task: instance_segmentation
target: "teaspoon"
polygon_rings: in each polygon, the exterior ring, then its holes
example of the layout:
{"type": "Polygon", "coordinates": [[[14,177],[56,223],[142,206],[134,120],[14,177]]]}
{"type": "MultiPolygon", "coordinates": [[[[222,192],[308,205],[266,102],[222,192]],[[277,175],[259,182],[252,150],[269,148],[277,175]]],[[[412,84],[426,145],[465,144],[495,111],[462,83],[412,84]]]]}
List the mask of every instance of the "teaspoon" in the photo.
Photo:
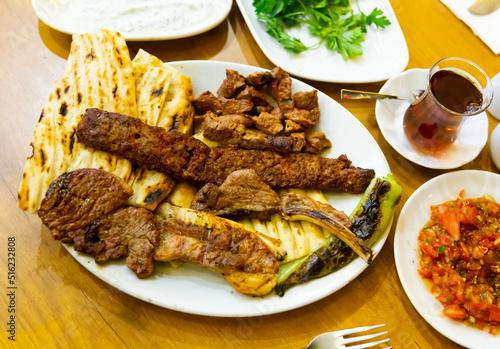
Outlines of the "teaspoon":
{"type": "Polygon", "coordinates": [[[420,98],[426,90],[416,90],[412,91],[412,96],[408,98],[404,98],[399,96],[388,94],[383,94],[371,92],[351,90],[347,89],[341,89],[341,98],[344,99],[385,99],[400,100],[404,100],[410,102],[410,103],[420,98]]]}

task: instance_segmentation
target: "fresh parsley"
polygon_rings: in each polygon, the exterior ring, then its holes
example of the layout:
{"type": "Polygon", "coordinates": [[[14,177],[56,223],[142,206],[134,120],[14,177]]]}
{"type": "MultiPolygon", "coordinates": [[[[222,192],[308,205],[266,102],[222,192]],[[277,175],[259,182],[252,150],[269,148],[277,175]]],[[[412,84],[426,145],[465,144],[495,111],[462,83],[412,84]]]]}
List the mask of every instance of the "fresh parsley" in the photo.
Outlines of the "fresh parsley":
{"type": "Polygon", "coordinates": [[[323,44],[329,49],[341,54],[344,60],[362,55],[362,44],[368,26],[374,26],[378,28],[384,28],[391,24],[381,9],[376,8],[368,15],[359,10],[359,13],[354,13],[351,6],[350,0],[254,0],[253,3],[258,19],[266,25],[268,34],[274,38],[288,51],[297,54],[310,49],[316,48],[323,44]],[[288,34],[286,29],[302,26],[307,26],[309,33],[319,39],[318,43],[312,46],[306,46],[299,39],[288,34]]]}

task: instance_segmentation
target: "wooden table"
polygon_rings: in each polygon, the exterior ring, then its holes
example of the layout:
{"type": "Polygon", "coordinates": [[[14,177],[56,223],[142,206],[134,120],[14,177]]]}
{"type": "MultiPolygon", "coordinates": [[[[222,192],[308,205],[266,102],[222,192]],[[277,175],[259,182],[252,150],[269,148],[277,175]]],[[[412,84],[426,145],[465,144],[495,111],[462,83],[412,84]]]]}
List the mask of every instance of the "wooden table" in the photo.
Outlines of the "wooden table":
{"type": "MultiPolygon", "coordinates": [[[[1,324],[0,347],[41,348],[293,348],[304,347],[311,338],[322,332],[368,324],[387,323],[393,348],[455,348],[459,347],[432,328],[417,312],[408,299],[398,278],[393,257],[394,224],[390,237],[379,256],[369,268],[350,284],[334,294],[308,306],[281,314],[248,318],[216,318],[184,314],[149,304],[120,292],[89,273],[70,256],[58,241],[53,240],[37,216],[26,213],[17,208],[17,194],[26,158],[30,152],[29,143],[41,109],[51,91],[53,82],[61,77],[69,51],[71,38],[48,27],[37,19],[28,0],[5,1],[0,2],[0,66],[2,79],[0,98],[2,113],[0,120],[0,180],[1,281],[0,314],[1,324]],[[7,253],[8,237],[16,237],[16,343],[7,340],[8,307],[10,300],[7,296],[7,253]]],[[[408,68],[429,68],[435,61],[448,56],[460,56],[476,62],[492,77],[500,71],[500,59],[438,0],[414,1],[390,0],[408,43],[410,58],[408,68]]],[[[235,3],[228,19],[216,28],[204,34],[180,40],[153,42],[134,42],[129,45],[132,57],[141,47],[165,61],[188,60],[216,60],[242,63],[268,68],[273,67],[252,37],[235,3]]],[[[337,84],[305,81],[338,101],[360,120],[379,144],[404,192],[396,213],[396,218],[409,196],[424,182],[447,171],[430,170],[413,164],[401,156],[386,142],[377,125],[374,113],[375,102],[357,102],[341,101],[338,94],[341,88],[378,90],[384,82],[369,84],[337,84]]],[[[476,159],[458,169],[477,169],[499,173],[490,158],[487,145],[476,159]]],[[[499,123],[489,115],[489,133],[499,123]]]]}

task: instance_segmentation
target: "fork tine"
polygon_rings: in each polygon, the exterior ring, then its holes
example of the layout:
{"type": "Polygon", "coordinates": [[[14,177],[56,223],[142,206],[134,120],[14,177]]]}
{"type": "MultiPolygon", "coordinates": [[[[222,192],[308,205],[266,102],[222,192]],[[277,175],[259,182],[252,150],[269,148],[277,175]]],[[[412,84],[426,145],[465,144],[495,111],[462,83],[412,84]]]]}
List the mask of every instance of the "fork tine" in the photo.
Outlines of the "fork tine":
{"type": "Polygon", "coordinates": [[[362,336],[349,338],[342,338],[338,340],[339,344],[348,344],[366,340],[379,336],[389,333],[387,331],[379,333],[362,336]]]}
{"type": "Polygon", "coordinates": [[[351,349],[362,349],[372,347],[379,344],[386,342],[387,342],[391,339],[387,338],[389,339],[386,339],[369,343],[366,343],[353,346],[345,347],[345,346],[342,348],[351,349]]]}
{"type": "Polygon", "coordinates": [[[341,330],[333,332],[336,335],[340,336],[344,336],[357,333],[366,331],[380,327],[385,326],[385,324],[379,324],[381,325],[377,325],[361,327],[351,329],[341,330]]]}

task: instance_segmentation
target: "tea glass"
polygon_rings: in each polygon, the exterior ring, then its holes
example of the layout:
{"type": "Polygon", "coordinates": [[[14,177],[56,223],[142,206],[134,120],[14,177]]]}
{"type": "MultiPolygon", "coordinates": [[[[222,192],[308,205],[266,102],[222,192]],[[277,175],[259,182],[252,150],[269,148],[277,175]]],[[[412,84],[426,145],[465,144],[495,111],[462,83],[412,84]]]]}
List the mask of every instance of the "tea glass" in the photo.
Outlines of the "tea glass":
{"type": "Polygon", "coordinates": [[[482,113],[489,105],[493,97],[493,89],[491,81],[485,72],[474,63],[465,59],[452,57],[443,59],[435,63],[429,71],[426,88],[424,94],[409,106],[403,119],[403,126],[406,137],[411,144],[422,152],[435,155],[441,153],[454,143],[458,136],[465,118],[482,113]]]}

